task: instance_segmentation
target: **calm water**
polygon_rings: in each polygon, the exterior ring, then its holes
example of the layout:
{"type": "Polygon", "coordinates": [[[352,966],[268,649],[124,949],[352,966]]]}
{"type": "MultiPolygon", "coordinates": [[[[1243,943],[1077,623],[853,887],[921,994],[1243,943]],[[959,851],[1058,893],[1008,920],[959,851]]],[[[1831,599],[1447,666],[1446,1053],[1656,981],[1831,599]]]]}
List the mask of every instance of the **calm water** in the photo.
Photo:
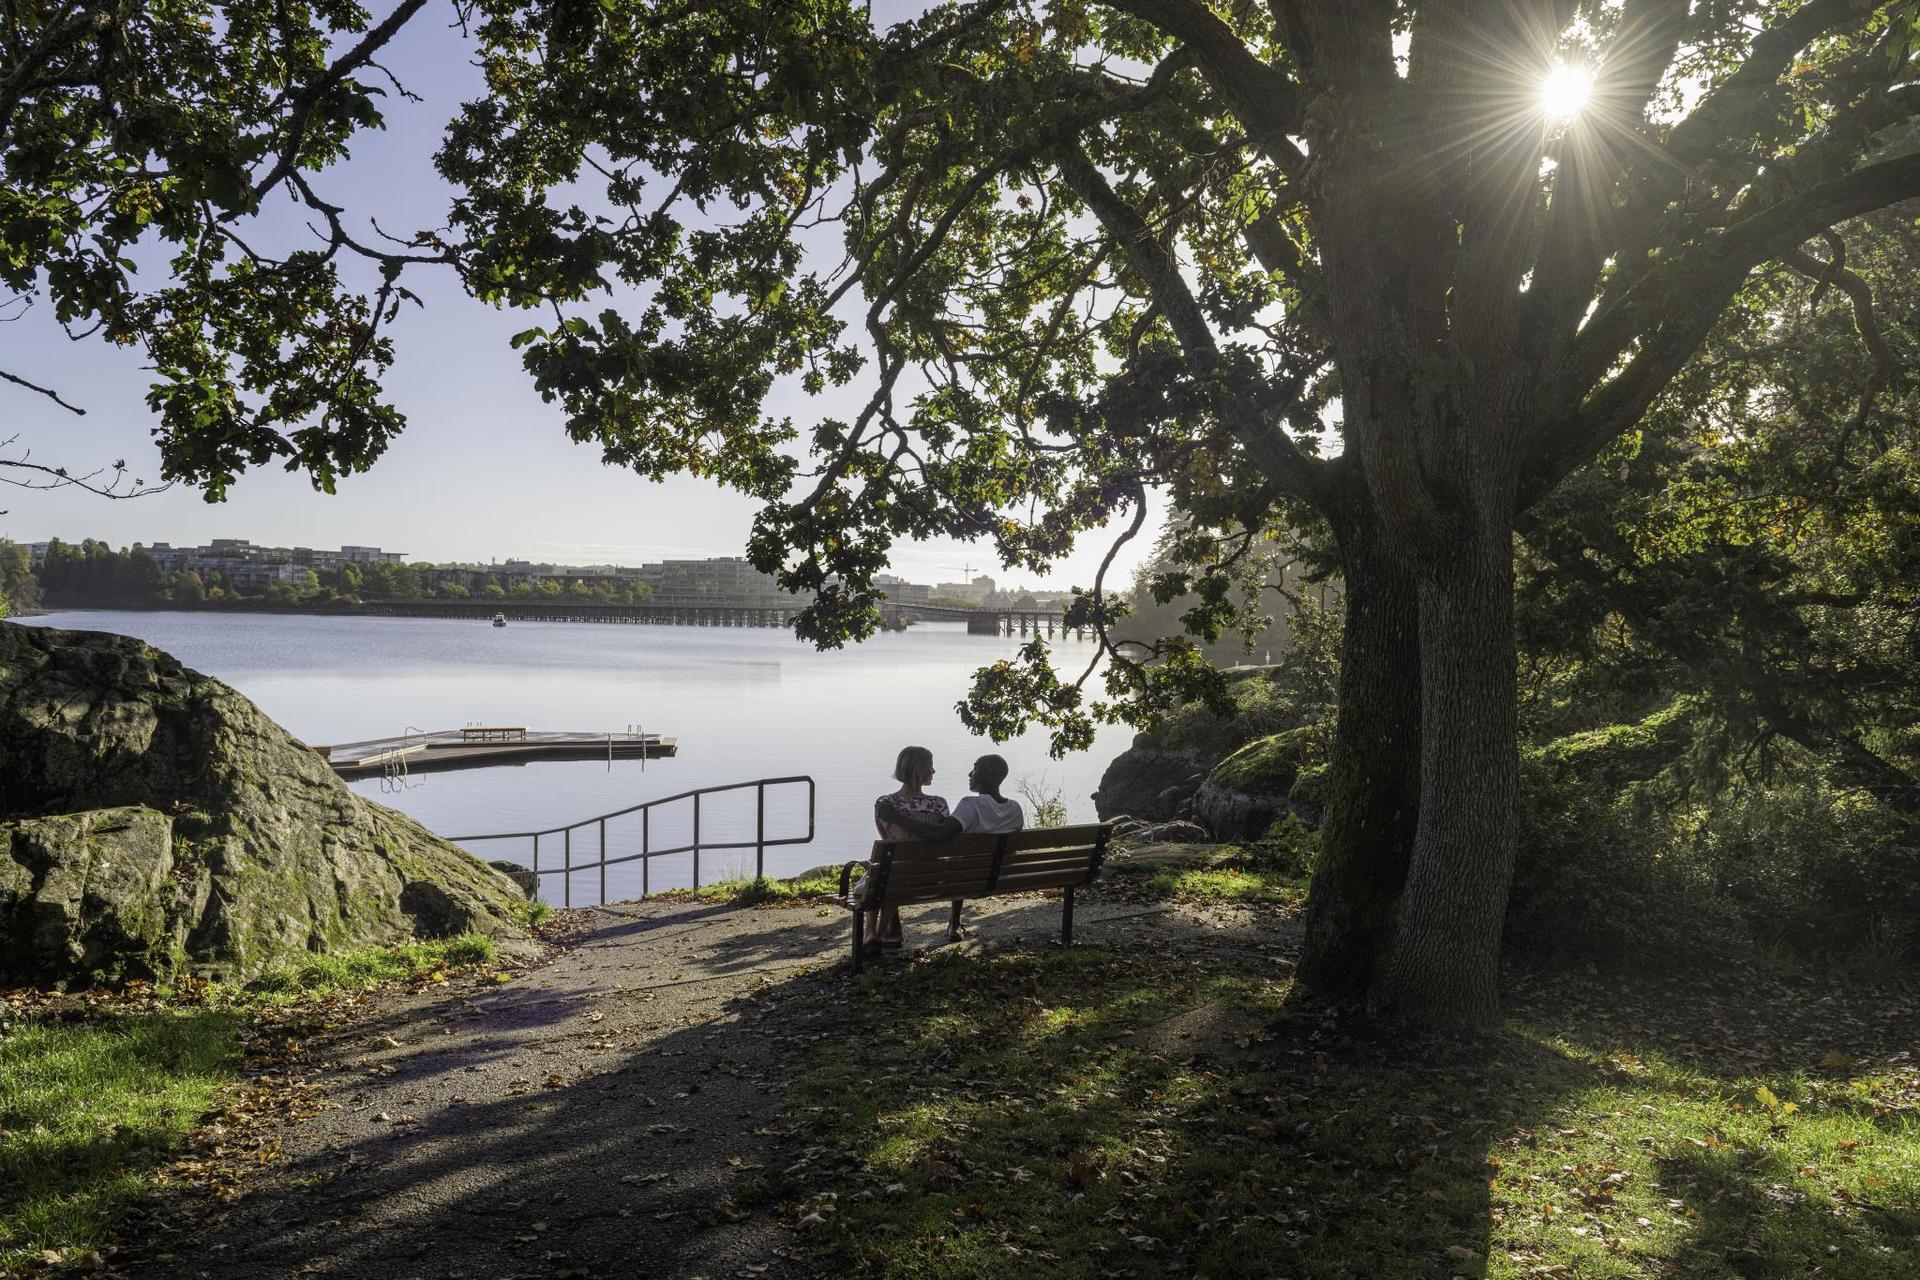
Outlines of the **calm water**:
{"type": "MultiPolygon", "coordinates": [[[[239,688],[295,735],[310,743],[342,742],[481,722],[547,729],[622,731],[632,724],[679,739],[679,757],[645,762],[559,762],[426,775],[396,789],[369,778],[353,787],[449,836],[549,828],[687,789],[788,774],[810,774],[818,783],[813,843],[767,851],[767,870],[774,875],[855,857],[872,841],[871,799],[893,787],[890,770],[899,747],[918,742],[935,752],[935,791],[957,801],[973,756],[998,749],[1013,765],[1009,793],[1023,776],[1061,794],[1073,820],[1093,820],[1091,794],[1106,763],[1128,745],[1129,729],[1105,727],[1091,751],[1054,761],[1041,734],[996,747],[965,732],[953,711],[976,667],[1014,653],[1018,638],[968,636],[961,624],[922,624],[839,652],[819,653],[782,630],[516,622],[502,629],[474,621],[71,610],[30,620],[35,623],[134,635],[239,688]]],[[[748,838],[754,829],[753,792],[703,801],[702,839],[748,838]]],[[[804,793],[768,795],[768,836],[805,832],[804,793]]],[[[692,810],[685,804],[655,813],[650,834],[654,848],[689,842],[692,810]]],[[[752,871],[749,851],[704,855],[701,882],[752,871]]],[[[691,861],[683,855],[652,863],[652,888],[688,884],[691,861]]],[[[638,818],[610,823],[608,841],[615,853],[638,849],[638,818]]],[[[611,872],[610,896],[637,895],[641,878],[636,864],[611,872]]],[[[525,841],[470,845],[485,856],[529,860],[525,841]]],[[[592,901],[599,894],[596,874],[575,876],[574,901],[592,901]]],[[[575,835],[576,862],[598,853],[598,830],[575,835]]],[[[1068,641],[1058,647],[1065,663],[1084,662],[1088,646],[1068,641]]],[[[558,865],[558,837],[541,843],[541,866],[558,865]]],[[[560,900],[560,877],[552,877],[545,896],[560,900]]]]}

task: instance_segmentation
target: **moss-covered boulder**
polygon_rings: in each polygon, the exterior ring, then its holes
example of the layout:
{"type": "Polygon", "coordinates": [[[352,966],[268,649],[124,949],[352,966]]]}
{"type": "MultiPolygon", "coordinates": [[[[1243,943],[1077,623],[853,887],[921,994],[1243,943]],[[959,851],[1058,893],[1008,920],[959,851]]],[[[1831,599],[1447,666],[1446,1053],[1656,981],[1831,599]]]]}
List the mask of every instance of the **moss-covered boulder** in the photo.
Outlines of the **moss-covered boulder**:
{"type": "Polygon", "coordinates": [[[510,879],[410,819],[353,794],[321,760],[233,690],[128,637],[0,624],[0,983],[54,985],[193,974],[241,978],[294,954],[474,931],[507,937],[518,933],[525,897],[510,879]]]}
{"type": "Polygon", "coordinates": [[[1260,838],[1274,822],[1292,813],[1317,822],[1319,803],[1294,804],[1290,796],[1303,779],[1317,783],[1324,762],[1320,733],[1316,727],[1308,726],[1263,737],[1241,747],[1215,765],[1193,798],[1194,816],[1219,840],[1247,840],[1260,838]]]}
{"type": "Polygon", "coordinates": [[[1100,819],[1107,821],[1129,816],[1152,822],[1193,818],[1195,797],[1217,763],[1245,745],[1295,723],[1296,709],[1288,703],[1273,680],[1273,667],[1248,667],[1223,672],[1232,706],[1224,715],[1197,701],[1177,708],[1157,728],[1136,735],[1131,748],[1111,762],[1093,796],[1100,819]]]}

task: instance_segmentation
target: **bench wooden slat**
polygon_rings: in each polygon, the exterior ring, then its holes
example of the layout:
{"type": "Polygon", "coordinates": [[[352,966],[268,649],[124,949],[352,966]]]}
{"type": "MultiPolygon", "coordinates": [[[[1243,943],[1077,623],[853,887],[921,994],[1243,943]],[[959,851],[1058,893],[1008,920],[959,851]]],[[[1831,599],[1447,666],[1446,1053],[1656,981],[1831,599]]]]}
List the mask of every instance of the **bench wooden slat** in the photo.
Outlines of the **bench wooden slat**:
{"type": "Polygon", "coordinates": [[[1098,841],[1103,828],[1099,826],[1030,829],[1008,834],[1008,852],[1042,849],[1092,849],[1098,841]]]}
{"type": "Polygon", "coordinates": [[[1014,878],[1004,878],[996,885],[995,894],[1009,894],[1085,885],[1091,880],[1089,872],[1084,868],[1076,870],[1040,873],[1014,878]]]}
{"type": "Polygon", "coordinates": [[[991,867],[995,860],[995,854],[987,853],[954,858],[904,858],[896,856],[892,864],[893,874],[935,874],[948,871],[962,872],[983,867],[991,867]]]}
{"type": "Polygon", "coordinates": [[[889,847],[894,848],[897,860],[901,862],[922,857],[957,857],[978,854],[992,855],[996,850],[1002,837],[998,835],[973,834],[958,836],[946,841],[936,842],[875,840],[870,855],[876,859],[889,847]]]}
{"type": "Polygon", "coordinates": [[[924,890],[947,892],[949,896],[960,898],[985,895],[991,890],[992,882],[989,868],[983,868],[965,875],[930,877],[906,877],[890,878],[885,887],[885,897],[889,902],[899,894],[924,890]]]}
{"type": "Polygon", "coordinates": [[[885,907],[898,907],[918,905],[926,903],[976,899],[987,896],[983,889],[970,895],[962,893],[957,895],[953,890],[943,887],[932,887],[908,891],[902,897],[889,893],[885,902],[881,905],[885,907]]]}
{"type": "Polygon", "coordinates": [[[1049,851],[1008,857],[1001,867],[997,881],[991,878],[991,861],[955,867],[943,864],[894,863],[886,880],[885,904],[890,905],[902,894],[938,889],[948,891],[948,897],[963,898],[997,892],[999,887],[1041,876],[1078,876],[1083,880],[1090,877],[1094,866],[1091,848],[1070,853],[1049,851]]]}
{"type": "Polygon", "coordinates": [[[1009,853],[1003,861],[1003,871],[1027,867],[1073,863],[1090,866],[1094,860],[1094,850],[1090,848],[1069,850],[1044,850],[1009,853]]]}

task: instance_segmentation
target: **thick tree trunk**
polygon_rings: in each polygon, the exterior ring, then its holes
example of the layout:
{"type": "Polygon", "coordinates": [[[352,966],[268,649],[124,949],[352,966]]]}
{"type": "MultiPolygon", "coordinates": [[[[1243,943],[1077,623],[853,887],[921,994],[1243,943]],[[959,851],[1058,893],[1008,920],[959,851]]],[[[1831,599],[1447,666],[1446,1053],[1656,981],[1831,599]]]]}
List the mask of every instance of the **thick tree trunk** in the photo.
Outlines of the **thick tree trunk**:
{"type": "Polygon", "coordinates": [[[1341,552],[1345,609],[1337,727],[1319,852],[1309,892],[1300,979],[1323,994],[1358,999],[1369,991],[1390,937],[1408,867],[1419,809],[1420,737],[1418,602],[1413,575],[1388,554],[1368,511],[1350,501],[1333,521],[1341,552]]]}
{"type": "Polygon", "coordinates": [[[1498,955],[1516,840],[1517,733],[1511,537],[1465,538],[1458,550],[1430,562],[1420,576],[1421,742],[1420,810],[1414,846],[1393,939],[1376,990],[1381,1005],[1418,1021],[1453,1027],[1487,1026],[1499,1018],[1498,955]]]}

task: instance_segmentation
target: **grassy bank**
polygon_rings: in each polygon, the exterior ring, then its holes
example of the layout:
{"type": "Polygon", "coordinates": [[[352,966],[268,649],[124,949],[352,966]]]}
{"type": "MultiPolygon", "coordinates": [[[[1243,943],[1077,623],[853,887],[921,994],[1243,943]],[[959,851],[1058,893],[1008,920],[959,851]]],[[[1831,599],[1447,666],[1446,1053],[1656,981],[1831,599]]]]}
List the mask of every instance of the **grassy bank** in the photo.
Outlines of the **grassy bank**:
{"type": "Polygon", "coordinates": [[[1095,896],[1193,902],[1256,903],[1295,908],[1304,907],[1308,881],[1295,850],[1257,844],[1226,844],[1214,845],[1170,844],[1137,846],[1121,845],[1107,862],[1095,896]]]}
{"type": "Polygon", "coordinates": [[[176,988],[133,987],[113,995],[49,996],[19,991],[0,996],[0,1273],[32,1264],[88,1266],[128,1207],[150,1192],[159,1173],[241,1073],[248,1033],[382,985],[410,981],[430,983],[493,964],[492,940],[471,935],[450,940],[319,956],[268,973],[245,987],[193,983],[176,988]]]}
{"type": "Polygon", "coordinates": [[[1912,1054],[1920,1022],[1911,996],[1787,985],[1613,987],[1597,980],[1518,988],[1507,1034],[1475,1043],[1422,1041],[1379,1031],[1297,998],[1284,974],[1221,958],[1186,958],[1093,949],[932,959],[862,978],[856,1001],[823,1001],[819,1017],[839,1027],[800,1071],[791,1098],[802,1141],[822,1149],[772,1185],[833,1267],[873,1277],[1063,1276],[1362,1277],[1773,1277],[1895,1280],[1920,1274],[1920,1077],[1912,1054]]]}
{"type": "Polygon", "coordinates": [[[674,902],[690,901],[735,906],[796,905],[805,900],[836,895],[839,888],[839,868],[819,867],[793,877],[760,879],[731,877],[703,885],[698,890],[690,889],[665,890],[652,894],[649,900],[674,902]]]}

